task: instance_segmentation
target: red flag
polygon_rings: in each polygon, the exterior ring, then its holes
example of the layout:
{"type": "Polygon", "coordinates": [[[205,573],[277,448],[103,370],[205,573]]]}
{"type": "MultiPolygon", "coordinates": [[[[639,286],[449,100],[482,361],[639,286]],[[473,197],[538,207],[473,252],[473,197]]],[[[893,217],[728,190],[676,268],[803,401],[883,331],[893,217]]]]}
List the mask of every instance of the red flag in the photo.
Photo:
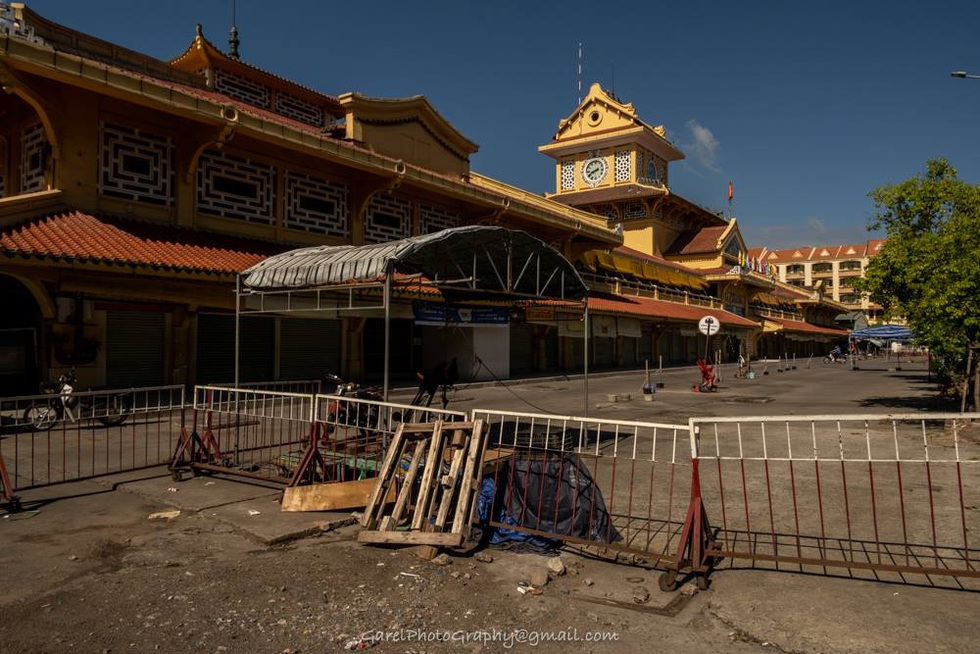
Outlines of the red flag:
{"type": "Polygon", "coordinates": [[[728,201],[731,202],[733,198],[733,184],[730,180],[728,187],[728,201]]]}

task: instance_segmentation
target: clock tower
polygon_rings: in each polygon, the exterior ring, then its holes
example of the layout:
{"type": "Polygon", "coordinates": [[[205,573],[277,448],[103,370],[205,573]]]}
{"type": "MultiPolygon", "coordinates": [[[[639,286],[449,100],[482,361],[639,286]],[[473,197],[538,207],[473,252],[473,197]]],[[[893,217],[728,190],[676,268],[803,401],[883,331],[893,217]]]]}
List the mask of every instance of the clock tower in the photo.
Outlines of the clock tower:
{"type": "Polygon", "coordinates": [[[556,167],[556,192],[547,196],[553,200],[603,216],[612,224],[622,225],[627,245],[651,254],[658,254],[666,243],[656,243],[649,233],[636,239],[639,243],[631,244],[630,232],[649,227],[662,216],[661,205],[669,192],[669,163],[684,158],[684,154],[666,138],[664,126],[652,126],[640,119],[631,103],[624,104],[613,94],[602,89],[598,83],[593,83],[586,97],[571,115],[561,121],[551,143],[538,147],[540,151],[554,159],[556,167]]]}

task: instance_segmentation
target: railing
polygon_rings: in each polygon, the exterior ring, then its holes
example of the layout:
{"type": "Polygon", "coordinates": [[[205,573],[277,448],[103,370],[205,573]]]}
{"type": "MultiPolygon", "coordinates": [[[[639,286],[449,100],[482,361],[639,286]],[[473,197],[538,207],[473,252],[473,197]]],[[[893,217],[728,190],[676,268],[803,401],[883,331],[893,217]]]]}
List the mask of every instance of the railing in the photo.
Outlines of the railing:
{"type": "Polygon", "coordinates": [[[967,587],[970,578],[980,578],[980,553],[975,535],[980,528],[980,517],[975,509],[980,497],[980,445],[974,434],[980,414],[903,414],[839,416],[776,416],[745,418],[695,418],[690,420],[691,446],[698,465],[700,500],[714,532],[705,550],[706,558],[725,558],[732,567],[741,563],[806,572],[846,569],[849,575],[901,581],[911,572],[934,584],[967,587]]]}
{"type": "Polygon", "coordinates": [[[489,425],[489,442],[484,471],[494,482],[481,509],[483,521],[491,527],[523,533],[532,536],[634,553],[651,560],[672,560],[676,555],[690,492],[691,468],[687,450],[687,426],[501,411],[473,410],[471,420],[482,420],[489,425]]]}
{"type": "Polygon", "coordinates": [[[0,451],[5,461],[12,489],[21,490],[156,466],[167,462],[173,453],[185,409],[184,387],[179,385],[100,391],[74,392],[67,396],[51,394],[5,398],[0,403],[0,451]]]}

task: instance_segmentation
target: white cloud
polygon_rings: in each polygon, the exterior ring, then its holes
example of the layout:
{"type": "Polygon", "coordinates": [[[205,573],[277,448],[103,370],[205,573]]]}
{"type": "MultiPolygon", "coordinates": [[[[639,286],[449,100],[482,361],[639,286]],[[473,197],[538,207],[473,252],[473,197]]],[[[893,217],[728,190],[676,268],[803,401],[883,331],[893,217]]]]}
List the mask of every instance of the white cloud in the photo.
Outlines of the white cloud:
{"type": "Polygon", "coordinates": [[[822,236],[828,234],[829,230],[821,220],[815,216],[808,216],[806,221],[811,233],[817,236],[822,236]]]}
{"type": "Polygon", "coordinates": [[[687,122],[687,126],[691,133],[694,142],[686,148],[703,167],[714,172],[721,172],[717,162],[718,154],[718,150],[720,146],[710,129],[701,125],[696,119],[692,119],[687,122]]]}

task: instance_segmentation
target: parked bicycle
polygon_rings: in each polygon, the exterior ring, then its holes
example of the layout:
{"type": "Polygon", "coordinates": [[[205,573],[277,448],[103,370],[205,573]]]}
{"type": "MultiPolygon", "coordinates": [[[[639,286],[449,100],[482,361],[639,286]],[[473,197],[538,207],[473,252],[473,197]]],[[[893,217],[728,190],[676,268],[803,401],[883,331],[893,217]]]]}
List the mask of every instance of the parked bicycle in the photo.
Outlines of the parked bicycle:
{"type": "Polygon", "coordinates": [[[39,387],[40,393],[52,397],[32,401],[23,414],[24,421],[33,431],[48,431],[59,421],[64,420],[75,423],[90,419],[95,420],[106,426],[116,426],[123,423],[131,412],[130,400],[128,393],[86,393],[80,394],[76,393],[77,379],[74,367],[69,372],[62,374],[56,382],[42,382],[39,387]]]}

